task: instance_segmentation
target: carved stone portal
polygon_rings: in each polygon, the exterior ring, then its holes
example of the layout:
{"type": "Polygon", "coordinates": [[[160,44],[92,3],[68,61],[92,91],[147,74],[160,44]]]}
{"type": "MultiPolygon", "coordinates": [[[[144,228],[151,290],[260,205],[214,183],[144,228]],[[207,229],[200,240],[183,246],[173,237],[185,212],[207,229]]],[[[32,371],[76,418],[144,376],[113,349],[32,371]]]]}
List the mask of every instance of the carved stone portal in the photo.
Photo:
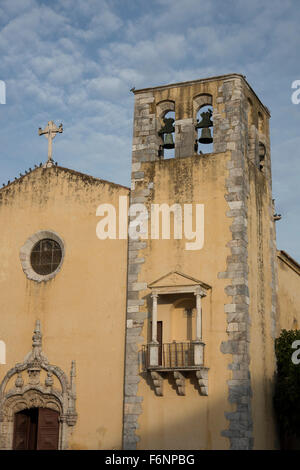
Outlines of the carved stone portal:
{"type": "Polygon", "coordinates": [[[59,412],[60,416],[59,445],[59,449],[68,449],[68,436],[70,431],[77,421],[77,415],[75,407],[76,397],[75,380],[76,374],[75,365],[75,361],[72,361],[70,379],[69,381],[63,370],[56,366],[50,364],[48,360],[42,351],[42,335],[40,329],[40,323],[37,319],[33,336],[32,351],[25,357],[24,362],[16,364],[13,368],[8,371],[0,385],[0,450],[12,449],[13,441],[14,413],[30,408],[43,407],[52,409],[59,412]],[[40,383],[42,370],[47,373],[44,383],[40,383]],[[16,376],[13,387],[9,388],[8,385],[12,376],[16,376]],[[57,377],[60,387],[59,389],[54,387],[54,381],[53,377],[57,377]],[[26,381],[26,371],[28,376],[26,381]]]}

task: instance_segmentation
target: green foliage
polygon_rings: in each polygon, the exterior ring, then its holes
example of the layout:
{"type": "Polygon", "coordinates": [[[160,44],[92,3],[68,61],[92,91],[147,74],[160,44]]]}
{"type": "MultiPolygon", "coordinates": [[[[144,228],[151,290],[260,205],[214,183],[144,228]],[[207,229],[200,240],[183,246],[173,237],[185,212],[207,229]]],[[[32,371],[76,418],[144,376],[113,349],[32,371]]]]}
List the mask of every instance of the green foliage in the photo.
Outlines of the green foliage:
{"type": "Polygon", "coordinates": [[[282,330],[281,335],[275,340],[275,350],[277,361],[277,377],[275,390],[274,403],[278,421],[281,432],[287,435],[300,436],[300,364],[294,364],[292,361],[292,354],[297,350],[292,348],[292,345],[295,340],[300,340],[300,330],[282,330]]]}

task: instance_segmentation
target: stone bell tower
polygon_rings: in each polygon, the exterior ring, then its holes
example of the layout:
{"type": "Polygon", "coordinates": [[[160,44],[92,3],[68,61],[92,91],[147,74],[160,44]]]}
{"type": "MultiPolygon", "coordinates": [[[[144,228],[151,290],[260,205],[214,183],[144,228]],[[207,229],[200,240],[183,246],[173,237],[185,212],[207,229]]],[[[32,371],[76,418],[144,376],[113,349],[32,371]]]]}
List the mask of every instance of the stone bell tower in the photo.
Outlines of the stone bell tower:
{"type": "MultiPolygon", "coordinates": [[[[139,90],[135,91],[131,195],[131,204],[143,204],[152,216],[152,205],[160,205],[162,218],[164,217],[162,205],[168,205],[171,226],[176,218],[172,206],[180,206],[185,216],[184,205],[203,207],[203,244],[196,249],[186,250],[186,240],[171,233],[169,238],[151,237],[151,231],[141,230],[139,238],[129,241],[124,417],[123,445],[125,449],[229,449],[276,448],[272,402],[272,381],[275,368],[274,341],[276,330],[276,248],[272,197],[269,131],[269,112],[241,74],[221,76],[139,90]],[[212,149],[199,151],[200,144],[212,142],[212,149]],[[174,158],[168,158],[167,149],[171,149],[174,158]]],[[[193,212],[194,227],[198,219],[193,212]]]]}

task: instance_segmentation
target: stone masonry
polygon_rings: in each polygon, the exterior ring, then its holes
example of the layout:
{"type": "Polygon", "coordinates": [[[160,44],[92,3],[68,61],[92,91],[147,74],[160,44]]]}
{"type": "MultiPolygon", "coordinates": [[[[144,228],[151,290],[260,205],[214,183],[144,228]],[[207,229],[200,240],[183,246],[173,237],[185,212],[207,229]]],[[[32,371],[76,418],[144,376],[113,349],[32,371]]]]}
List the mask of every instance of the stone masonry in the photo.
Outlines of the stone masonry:
{"type": "MultiPolygon", "coordinates": [[[[228,205],[226,216],[233,220],[230,229],[233,238],[226,244],[231,253],[227,259],[226,271],[217,273],[218,279],[227,279],[229,283],[225,290],[228,301],[223,308],[227,319],[227,328],[228,340],[219,345],[221,353],[231,355],[232,361],[228,366],[231,371],[231,378],[228,382],[228,401],[235,407],[234,411],[224,413],[229,424],[227,429],[221,430],[221,435],[229,439],[231,449],[253,449],[253,428],[251,404],[252,396],[250,369],[250,329],[251,323],[249,310],[250,296],[248,284],[249,264],[248,220],[250,190],[249,185],[249,164],[257,165],[260,161],[257,157],[258,141],[262,141],[266,147],[268,158],[264,167],[271,195],[269,148],[268,134],[249,121],[249,95],[252,91],[241,75],[231,75],[227,77],[220,77],[217,95],[213,99],[217,105],[213,110],[214,134],[214,153],[231,152],[231,160],[227,163],[228,173],[225,198],[228,205]]],[[[149,313],[140,311],[140,307],[145,305],[145,301],[141,298],[141,294],[148,286],[143,282],[139,282],[139,274],[145,261],[141,253],[147,246],[147,240],[129,240],[127,319],[123,442],[123,449],[136,449],[138,439],[136,432],[138,425],[138,418],[142,411],[143,397],[138,396],[139,372],[139,348],[144,339],[141,335],[144,323],[149,313]]],[[[144,184],[144,174],[141,163],[159,160],[161,140],[158,134],[161,124],[161,117],[166,110],[174,109],[174,102],[159,103],[156,109],[153,93],[147,89],[135,95],[131,203],[146,203],[153,190],[153,183],[144,184]]],[[[175,157],[180,158],[194,155],[196,112],[200,105],[212,104],[207,93],[200,96],[196,97],[190,106],[191,110],[189,115],[180,108],[175,123],[175,157]]],[[[275,334],[276,306],[276,262],[275,235],[272,204],[270,204],[270,253],[272,268],[272,308],[270,313],[273,326],[271,334],[275,334]]],[[[263,255],[261,251],[261,262],[263,263],[263,255]]],[[[268,114],[268,110],[264,107],[264,112],[268,114]]],[[[260,302],[264,306],[264,298],[260,302]]]]}
{"type": "Polygon", "coordinates": [[[227,182],[227,193],[225,197],[228,203],[229,209],[227,216],[232,218],[231,230],[233,239],[228,243],[231,253],[227,260],[227,270],[223,273],[219,273],[218,277],[230,279],[231,283],[226,289],[226,293],[231,298],[231,302],[225,305],[225,313],[227,317],[227,323],[228,341],[221,344],[221,352],[232,355],[232,362],[229,366],[232,371],[232,380],[228,381],[229,402],[236,405],[236,411],[225,414],[229,422],[229,428],[222,431],[222,435],[230,439],[231,449],[251,449],[253,445],[253,429],[251,411],[251,384],[249,366],[250,361],[249,348],[250,339],[249,335],[250,331],[248,275],[247,197],[249,189],[247,183],[247,179],[243,177],[245,173],[245,147],[247,128],[247,117],[245,111],[246,107],[244,101],[243,85],[241,79],[225,81],[219,90],[220,94],[219,98],[223,99],[225,107],[226,119],[214,115],[214,120],[219,128],[218,138],[219,142],[215,143],[215,151],[224,151],[224,142],[227,150],[231,150],[231,160],[228,164],[229,176],[227,182]],[[219,129],[223,129],[222,135],[219,129]]]}
{"type": "MultiPolygon", "coordinates": [[[[125,369],[125,386],[124,409],[123,438],[123,449],[135,449],[138,439],[135,432],[138,426],[137,420],[142,410],[141,405],[142,397],[137,396],[138,386],[140,379],[139,372],[138,349],[143,340],[141,333],[147,313],[140,312],[140,306],[144,304],[144,300],[139,300],[139,292],[147,287],[142,283],[138,283],[138,275],[145,260],[139,254],[141,250],[147,246],[147,241],[134,241],[129,238],[128,249],[128,279],[127,302],[127,323],[125,369]]],[[[144,173],[140,170],[142,161],[154,161],[158,159],[158,154],[160,143],[160,139],[157,133],[157,120],[150,107],[154,101],[153,93],[146,93],[136,96],[134,116],[134,129],[132,155],[132,180],[130,204],[146,202],[147,197],[152,189],[151,187],[139,190],[136,186],[144,180],[144,173]]]]}

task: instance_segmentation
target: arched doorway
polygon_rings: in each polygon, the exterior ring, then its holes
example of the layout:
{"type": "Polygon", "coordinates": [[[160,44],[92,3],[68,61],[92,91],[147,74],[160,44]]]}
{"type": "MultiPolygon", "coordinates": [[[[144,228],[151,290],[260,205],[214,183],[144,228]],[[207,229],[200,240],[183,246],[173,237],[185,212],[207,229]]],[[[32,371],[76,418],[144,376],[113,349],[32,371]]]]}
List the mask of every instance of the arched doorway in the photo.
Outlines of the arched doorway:
{"type": "Polygon", "coordinates": [[[59,441],[59,412],[55,410],[46,408],[28,408],[15,413],[14,418],[13,450],[57,450],[59,441]]]}
{"type": "Polygon", "coordinates": [[[77,420],[77,415],[75,407],[76,398],[75,381],[76,374],[75,361],[72,361],[70,376],[70,381],[64,371],[57,366],[51,365],[42,350],[42,337],[39,320],[37,319],[33,337],[32,351],[27,355],[22,363],[18,363],[8,371],[0,384],[0,449],[36,449],[67,449],[69,436],[77,420]]]}

